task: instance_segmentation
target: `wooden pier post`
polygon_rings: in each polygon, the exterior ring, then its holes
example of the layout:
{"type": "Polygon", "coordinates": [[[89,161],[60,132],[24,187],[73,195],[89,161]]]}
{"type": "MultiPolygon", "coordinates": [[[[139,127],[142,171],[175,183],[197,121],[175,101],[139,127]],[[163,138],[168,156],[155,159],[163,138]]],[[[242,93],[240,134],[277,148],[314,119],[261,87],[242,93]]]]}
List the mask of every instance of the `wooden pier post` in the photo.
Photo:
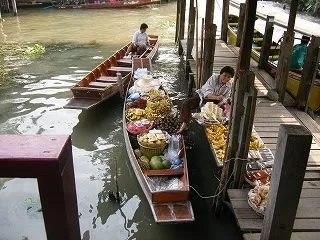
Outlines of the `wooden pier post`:
{"type": "Polygon", "coordinates": [[[221,31],[221,40],[223,40],[226,44],[227,42],[228,24],[229,8],[230,0],[223,0],[222,14],[221,31]]]}
{"type": "Polygon", "coordinates": [[[239,47],[241,46],[242,37],[244,25],[246,12],[245,9],[246,6],[245,3],[240,3],[239,15],[238,24],[237,37],[236,42],[236,46],[239,47]]]}
{"type": "Polygon", "coordinates": [[[119,93],[121,98],[123,99],[124,97],[124,89],[122,77],[122,74],[118,72],[117,74],[116,72],[118,86],[119,88],[119,93]]]}
{"type": "Polygon", "coordinates": [[[267,206],[265,213],[263,225],[260,240],[290,240],[300,196],[305,173],[309,156],[312,139],[312,135],[307,129],[302,126],[296,125],[282,125],[280,127],[274,164],[272,174],[267,206]]]}
{"type": "Polygon", "coordinates": [[[185,20],[186,4],[186,0],[180,0],[180,19],[179,23],[180,21],[179,28],[180,28],[179,31],[179,40],[184,39],[185,29],[185,20]]]}
{"type": "Polygon", "coordinates": [[[191,52],[192,54],[192,49],[194,45],[194,40],[195,22],[195,13],[194,0],[190,0],[189,9],[189,15],[188,34],[187,43],[186,58],[189,59],[192,57],[191,52]]]}
{"type": "Polygon", "coordinates": [[[308,47],[308,50],[301,77],[298,91],[296,103],[298,108],[303,107],[305,107],[305,111],[307,112],[309,99],[316,75],[316,71],[318,68],[318,64],[320,59],[320,53],[319,49],[320,45],[320,37],[312,36],[311,42],[308,47]]]}
{"type": "Polygon", "coordinates": [[[265,31],[262,47],[260,54],[259,62],[258,64],[258,68],[262,69],[267,70],[268,66],[268,62],[270,53],[270,49],[272,44],[272,40],[274,25],[274,17],[272,16],[267,16],[265,31]]]}
{"type": "Polygon", "coordinates": [[[213,23],[213,17],[214,19],[213,12],[214,14],[215,1],[209,0],[207,0],[206,3],[205,27],[204,32],[205,37],[204,41],[203,58],[202,60],[201,58],[202,64],[202,68],[201,72],[200,81],[201,85],[206,82],[208,78],[212,75],[213,69],[213,62],[215,47],[215,34],[216,28],[214,24],[213,23]]]}
{"type": "Polygon", "coordinates": [[[175,39],[175,43],[177,43],[179,38],[180,24],[180,12],[181,0],[177,0],[177,5],[176,20],[176,26],[175,39]]]}
{"type": "Polygon", "coordinates": [[[12,0],[12,3],[13,13],[15,17],[17,14],[17,9],[16,0],[12,0]]]}
{"type": "Polygon", "coordinates": [[[48,240],[55,240],[59,239],[70,240],[81,240],[78,212],[77,200],[73,166],[71,137],[66,135],[0,135],[0,177],[29,178],[37,178],[43,216],[48,240]]]}
{"type": "Polygon", "coordinates": [[[276,85],[276,89],[279,95],[279,99],[278,100],[283,103],[286,90],[287,79],[288,77],[292,50],[294,38],[294,28],[298,5],[298,0],[292,0],[291,3],[290,11],[287,30],[288,31],[284,32],[283,41],[281,44],[281,51],[277,67],[276,78],[275,77],[276,85]]]}

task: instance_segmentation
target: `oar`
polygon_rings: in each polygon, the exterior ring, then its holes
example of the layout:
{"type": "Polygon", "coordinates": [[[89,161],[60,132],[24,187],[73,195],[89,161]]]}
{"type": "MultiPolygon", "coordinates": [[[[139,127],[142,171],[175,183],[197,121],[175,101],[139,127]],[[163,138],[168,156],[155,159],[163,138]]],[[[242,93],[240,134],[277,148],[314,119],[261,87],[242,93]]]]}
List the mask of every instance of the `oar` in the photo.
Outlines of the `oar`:
{"type": "Polygon", "coordinates": [[[108,195],[110,200],[115,201],[119,203],[121,203],[122,199],[119,192],[118,179],[118,174],[117,157],[115,160],[115,169],[116,167],[115,174],[115,178],[116,192],[110,190],[108,191],[108,195]]]}

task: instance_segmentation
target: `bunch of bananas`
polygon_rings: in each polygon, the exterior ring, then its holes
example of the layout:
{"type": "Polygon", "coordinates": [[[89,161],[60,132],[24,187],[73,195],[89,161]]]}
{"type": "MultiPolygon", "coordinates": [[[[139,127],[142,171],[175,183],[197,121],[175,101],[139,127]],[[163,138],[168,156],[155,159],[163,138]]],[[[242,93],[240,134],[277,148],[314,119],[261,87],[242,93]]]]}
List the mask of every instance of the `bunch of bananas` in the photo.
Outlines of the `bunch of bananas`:
{"type": "Polygon", "coordinates": [[[220,161],[223,161],[225,154],[226,143],[228,132],[228,131],[227,127],[221,124],[213,124],[206,127],[206,133],[212,147],[214,149],[217,156],[220,161]]]}
{"type": "Polygon", "coordinates": [[[257,136],[256,136],[252,134],[250,138],[250,142],[249,149],[252,150],[258,150],[264,148],[264,147],[263,143],[260,142],[257,136]]]}
{"type": "Polygon", "coordinates": [[[169,114],[171,111],[172,104],[170,100],[169,99],[158,96],[154,98],[148,100],[147,103],[145,110],[145,113],[148,120],[154,120],[159,118],[162,116],[169,114]]]}

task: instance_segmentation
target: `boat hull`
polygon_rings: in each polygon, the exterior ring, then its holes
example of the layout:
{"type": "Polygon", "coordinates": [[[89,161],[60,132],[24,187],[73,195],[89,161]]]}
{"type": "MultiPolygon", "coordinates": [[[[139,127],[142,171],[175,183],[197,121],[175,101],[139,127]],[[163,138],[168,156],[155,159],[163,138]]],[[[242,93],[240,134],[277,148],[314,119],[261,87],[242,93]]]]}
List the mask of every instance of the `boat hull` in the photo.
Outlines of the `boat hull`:
{"type": "MultiPolygon", "coordinates": [[[[296,99],[300,83],[301,76],[302,75],[291,71],[289,71],[286,88],[287,92],[294,98],[296,99]]],[[[311,91],[308,106],[314,111],[316,111],[320,109],[320,86],[316,85],[313,85],[311,91]]],[[[229,44],[234,45],[235,47],[237,37],[237,33],[234,31],[234,27],[237,26],[237,23],[229,23],[228,30],[229,44]]],[[[252,49],[251,56],[255,61],[259,62],[260,54],[258,50],[252,49]]],[[[276,70],[277,66],[273,63],[269,61],[268,63],[270,71],[271,72],[276,72],[276,70]]],[[[278,54],[271,58],[274,60],[278,59],[278,54]]]]}

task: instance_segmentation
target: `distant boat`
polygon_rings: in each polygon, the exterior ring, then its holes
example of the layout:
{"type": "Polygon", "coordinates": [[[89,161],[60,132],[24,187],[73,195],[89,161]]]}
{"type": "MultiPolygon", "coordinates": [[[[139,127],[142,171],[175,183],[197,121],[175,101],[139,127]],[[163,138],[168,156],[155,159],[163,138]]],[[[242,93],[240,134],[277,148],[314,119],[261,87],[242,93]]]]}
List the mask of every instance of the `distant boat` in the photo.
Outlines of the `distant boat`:
{"type": "MultiPolygon", "coordinates": [[[[131,43],[128,43],[107,59],[102,62],[83,78],[72,87],[71,90],[73,94],[73,97],[63,108],[82,109],[87,110],[101,103],[115,95],[119,92],[119,86],[117,77],[117,73],[121,73],[121,81],[122,87],[126,87],[132,75],[132,58],[125,58],[125,54],[128,48],[131,43]]],[[[159,48],[159,37],[154,35],[149,35],[150,44],[154,47],[148,49],[140,56],[137,58],[145,58],[153,60],[159,48]]]]}
{"type": "MultiPolygon", "coordinates": [[[[301,75],[302,74],[291,71],[289,71],[286,88],[287,92],[294,98],[296,99],[300,83],[301,75]]],[[[314,111],[320,110],[320,80],[316,79],[312,87],[308,106],[314,111]]],[[[256,30],[254,30],[254,34],[253,39],[251,56],[255,61],[259,62],[261,47],[262,49],[263,34],[256,30]]],[[[238,16],[234,15],[229,15],[228,33],[229,41],[229,45],[236,45],[237,34],[238,24],[238,16]]],[[[274,61],[278,60],[280,53],[280,46],[278,46],[276,42],[273,42],[271,47],[269,59],[268,63],[269,67],[269,71],[270,75],[274,76],[275,72],[276,72],[277,66],[274,61]]]]}
{"type": "Polygon", "coordinates": [[[84,3],[72,4],[77,1],[72,1],[71,4],[67,4],[63,2],[58,4],[55,4],[54,7],[58,9],[103,9],[114,8],[125,9],[140,8],[155,4],[160,4],[160,0],[131,0],[118,1],[114,0],[110,0],[106,3],[107,0],[98,1],[100,0],[96,1],[92,2],[94,3],[84,3]]]}

